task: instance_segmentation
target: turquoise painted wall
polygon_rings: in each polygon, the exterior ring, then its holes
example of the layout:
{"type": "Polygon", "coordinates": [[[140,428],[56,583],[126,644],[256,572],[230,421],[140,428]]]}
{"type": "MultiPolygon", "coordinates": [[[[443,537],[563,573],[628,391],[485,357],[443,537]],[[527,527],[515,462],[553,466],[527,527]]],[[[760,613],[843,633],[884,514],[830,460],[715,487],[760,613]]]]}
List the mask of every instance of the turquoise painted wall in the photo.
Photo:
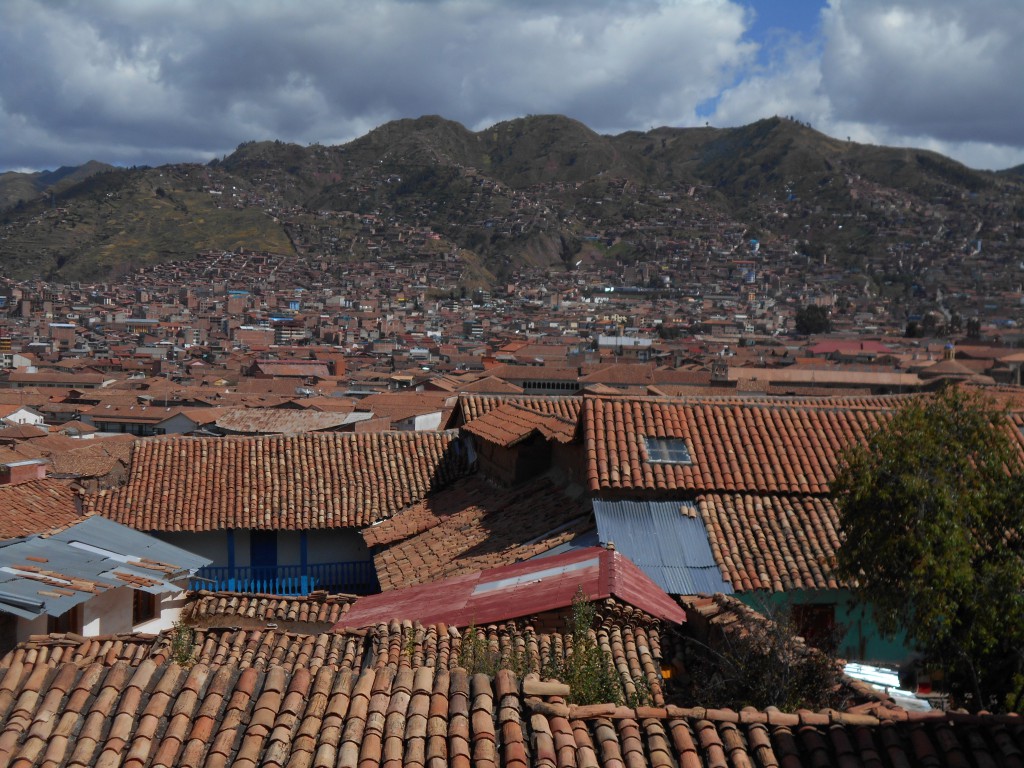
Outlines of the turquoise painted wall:
{"type": "Polygon", "coordinates": [[[794,590],[780,593],[754,592],[737,593],[736,597],[750,607],[763,612],[782,609],[795,605],[833,604],[836,624],[844,629],[836,654],[846,660],[893,666],[909,661],[914,655],[914,650],[906,641],[905,633],[900,633],[897,637],[887,638],[882,635],[872,615],[871,607],[858,604],[849,590],[794,590]]]}

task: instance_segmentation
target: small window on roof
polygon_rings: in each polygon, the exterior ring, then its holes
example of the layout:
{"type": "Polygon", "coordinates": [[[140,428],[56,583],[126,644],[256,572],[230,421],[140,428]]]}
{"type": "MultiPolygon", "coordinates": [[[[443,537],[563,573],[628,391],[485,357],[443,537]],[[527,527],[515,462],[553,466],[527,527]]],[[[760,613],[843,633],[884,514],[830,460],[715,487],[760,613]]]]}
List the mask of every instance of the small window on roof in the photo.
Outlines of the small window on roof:
{"type": "Polygon", "coordinates": [[[664,438],[644,437],[644,443],[649,463],[683,464],[688,465],[692,463],[689,447],[683,438],[664,438]]]}

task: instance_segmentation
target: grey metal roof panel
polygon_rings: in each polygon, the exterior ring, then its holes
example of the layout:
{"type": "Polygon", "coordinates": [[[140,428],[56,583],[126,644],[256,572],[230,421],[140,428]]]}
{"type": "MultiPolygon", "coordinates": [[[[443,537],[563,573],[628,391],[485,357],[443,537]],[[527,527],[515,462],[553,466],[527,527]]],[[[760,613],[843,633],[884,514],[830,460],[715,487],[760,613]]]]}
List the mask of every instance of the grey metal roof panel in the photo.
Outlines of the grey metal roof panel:
{"type": "Polygon", "coordinates": [[[732,586],[723,579],[710,547],[704,523],[692,502],[678,501],[608,501],[595,499],[593,505],[599,537],[602,544],[613,542],[616,548],[648,574],[650,578],[670,594],[708,594],[716,592],[733,593],[732,586]]]}
{"type": "Polygon", "coordinates": [[[212,560],[201,556],[100,516],[96,515],[85,519],[76,525],[49,538],[70,542],[77,541],[114,552],[176,566],[183,571],[193,571],[210,564],[212,560]]]}
{"type": "Polygon", "coordinates": [[[184,578],[210,561],[104,518],[90,517],[63,531],[46,537],[37,535],[0,542],[0,610],[30,619],[44,614],[59,615],[109,589],[129,587],[156,594],[181,590],[182,586],[173,582],[184,578]],[[171,573],[146,567],[139,558],[155,561],[174,567],[171,573]],[[66,587],[72,579],[96,586],[97,592],[66,587]],[[119,579],[118,574],[145,578],[152,583],[143,585],[119,579]],[[47,582],[32,577],[31,568],[48,572],[47,582]]]}

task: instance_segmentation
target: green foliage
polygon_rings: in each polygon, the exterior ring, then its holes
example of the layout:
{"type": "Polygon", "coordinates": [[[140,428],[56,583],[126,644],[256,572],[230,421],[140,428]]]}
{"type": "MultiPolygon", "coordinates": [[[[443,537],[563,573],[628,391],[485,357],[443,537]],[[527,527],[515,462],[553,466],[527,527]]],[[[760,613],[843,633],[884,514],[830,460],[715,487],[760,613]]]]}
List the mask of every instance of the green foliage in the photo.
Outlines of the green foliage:
{"type": "Polygon", "coordinates": [[[841,672],[838,662],[827,653],[810,647],[798,640],[790,609],[762,606],[763,619],[747,621],[742,628],[720,633],[712,643],[702,643],[689,637],[684,647],[689,683],[688,697],[704,706],[725,707],[738,710],[746,706],[762,709],[771,706],[790,712],[802,709],[842,708],[844,703],[840,686],[841,672]]]}
{"type": "MultiPolygon", "coordinates": [[[[530,671],[529,655],[525,643],[514,643],[507,647],[503,648],[489,640],[486,633],[472,623],[463,633],[462,642],[459,652],[459,664],[471,674],[481,673],[493,677],[500,669],[508,669],[520,678],[530,671]]],[[[508,634],[514,638],[516,633],[512,631],[508,634]]]]}
{"type": "Polygon", "coordinates": [[[1011,422],[989,401],[950,387],[931,399],[912,401],[867,439],[867,445],[851,448],[844,456],[833,483],[844,540],[838,556],[838,571],[874,609],[880,628],[891,635],[902,629],[924,654],[925,662],[947,672],[964,706],[1020,709],[1022,696],[1013,678],[1023,672],[1024,628],[1024,511],[1020,453],[1011,422]]]}
{"type": "Polygon", "coordinates": [[[193,661],[193,655],[195,634],[194,629],[179,618],[169,634],[170,642],[170,657],[173,662],[183,666],[191,665],[193,661]]]}
{"type": "Polygon", "coordinates": [[[831,322],[829,310],[823,306],[815,305],[807,305],[797,310],[795,317],[795,325],[797,333],[805,335],[831,332],[831,322]]]}
{"type": "Polygon", "coordinates": [[[633,680],[635,692],[631,692],[627,699],[610,653],[598,644],[593,628],[596,610],[580,586],[574,597],[572,608],[571,651],[563,657],[553,654],[545,662],[543,670],[545,677],[553,678],[567,684],[571,691],[570,702],[581,705],[603,703],[627,704],[631,707],[649,703],[650,691],[646,678],[637,678],[633,680]]]}

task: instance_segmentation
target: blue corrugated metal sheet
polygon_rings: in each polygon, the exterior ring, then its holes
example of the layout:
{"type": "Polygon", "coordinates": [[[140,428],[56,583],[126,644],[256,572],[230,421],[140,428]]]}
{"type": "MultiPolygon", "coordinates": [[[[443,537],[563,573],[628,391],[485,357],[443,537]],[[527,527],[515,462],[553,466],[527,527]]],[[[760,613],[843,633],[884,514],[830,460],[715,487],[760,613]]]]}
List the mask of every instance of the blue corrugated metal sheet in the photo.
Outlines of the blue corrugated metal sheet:
{"type": "Polygon", "coordinates": [[[709,594],[717,592],[732,594],[732,585],[723,579],[713,556],[704,524],[692,502],[620,501],[605,501],[597,499],[593,503],[599,538],[602,544],[614,541],[615,548],[642,569],[649,577],[670,594],[709,594]]]}

